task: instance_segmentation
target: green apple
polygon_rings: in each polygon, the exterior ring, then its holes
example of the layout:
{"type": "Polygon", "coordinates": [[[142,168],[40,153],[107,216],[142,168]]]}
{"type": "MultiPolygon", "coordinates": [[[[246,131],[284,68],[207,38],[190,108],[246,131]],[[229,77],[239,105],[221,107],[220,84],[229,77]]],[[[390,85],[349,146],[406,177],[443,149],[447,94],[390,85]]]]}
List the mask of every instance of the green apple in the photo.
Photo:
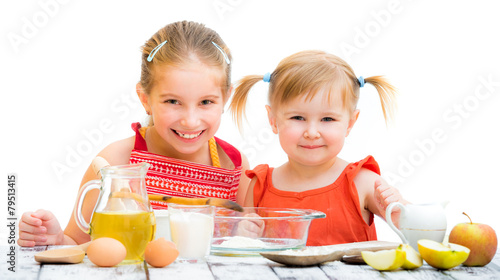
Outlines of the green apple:
{"type": "Polygon", "coordinates": [[[419,251],[423,259],[431,266],[438,269],[448,269],[452,268],[461,264],[468,258],[470,251],[467,247],[452,243],[445,244],[441,243],[431,240],[426,239],[422,239],[418,241],[418,245],[419,251]]]}
{"type": "Polygon", "coordinates": [[[496,253],[498,243],[495,231],[489,226],[485,224],[473,223],[469,216],[465,213],[462,213],[470,219],[470,223],[462,223],[455,225],[455,226],[450,233],[449,238],[449,242],[459,244],[468,248],[471,250],[469,257],[463,264],[467,266],[483,266],[487,264],[492,260],[496,253]]]}
{"type": "Polygon", "coordinates": [[[421,255],[412,247],[408,244],[403,244],[399,246],[400,249],[406,252],[406,256],[405,261],[402,266],[403,269],[415,269],[420,267],[423,265],[423,261],[421,255]]]}
{"type": "Polygon", "coordinates": [[[370,266],[377,270],[383,271],[387,271],[394,270],[400,268],[404,264],[406,257],[406,252],[399,247],[396,249],[386,250],[382,250],[374,252],[370,251],[362,251],[361,255],[364,261],[370,266]]]}

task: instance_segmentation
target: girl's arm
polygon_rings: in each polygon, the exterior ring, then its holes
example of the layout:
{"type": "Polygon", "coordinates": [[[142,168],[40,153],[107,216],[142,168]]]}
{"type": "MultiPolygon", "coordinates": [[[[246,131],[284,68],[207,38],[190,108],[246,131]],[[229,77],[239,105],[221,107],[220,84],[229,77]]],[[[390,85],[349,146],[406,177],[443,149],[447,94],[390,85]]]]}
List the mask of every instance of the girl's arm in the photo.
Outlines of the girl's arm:
{"type": "MultiPolygon", "coordinates": [[[[374,172],[363,168],[357,175],[354,180],[357,188],[360,202],[361,210],[366,222],[370,212],[386,220],[385,213],[386,209],[391,202],[399,202],[403,204],[409,204],[409,202],[404,199],[397,188],[391,186],[379,175],[374,172]]],[[[396,206],[391,218],[394,224],[398,226],[400,210],[396,206]]]]}
{"type": "MultiPolygon", "coordinates": [[[[71,245],[84,243],[90,240],[89,235],[81,231],[77,225],[74,218],[72,208],[71,211],[70,220],[65,230],[63,231],[55,215],[49,211],[41,209],[34,212],[27,212],[22,215],[19,224],[19,234],[18,245],[30,247],[37,245],[71,245]]],[[[130,155],[133,145],[134,137],[112,143],[97,155],[105,158],[111,165],[128,164],[130,155]]],[[[98,197],[98,190],[93,190],[88,192],[83,204],[82,212],[86,221],[89,221],[98,197]]],[[[99,179],[93,170],[92,166],[89,166],[81,182],[80,188],[87,182],[95,179],[99,179]]]]}
{"type": "MultiPolygon", "coordinates": [[[[253,238],[262,237],[265,227],[265,222],[262,220],[256,220],[248,221],[250,220],[244,220],[239,223],[236,229],[236,234],[239,235],[253,238]]],[[[256,176],[250,180],[249,180],[247,176],[249,183],[246,188],[247,190],[245,200],[243,206],[246,207],[254,207],[253,190],[255,184],[257,180],[256,176]]],[[[250,213],[245,216],[260,217],[255,213],[250,213]]],[[[247,177],[244,174],[243,176],[247,177]]]]}
{"type": "Polygon", "coordinates": [[[257,180],[257,178],[256,176],[251,179],[249,184],[248,185],[245,200],[243,206],[246,207],[254,207],[254,203],[253,194],[254,187],[257,180]]]}
{"type": "Polygon", "coordinates": [[[247,194],[247,190],[249,186],[250,180],[245,174],[245,171],[249,169],[249,163],[245,155],[241,153],[240,152],[242,159],[242,169],[241,173],[240,180],[236,197],[236,201],[239,205],[246,206],[245,201],[246,203],[247,194]]]}
{"type": "MultiPolygon", "coordinates": [[[[73,213],[74,209],[73,207],[70,217],[70,219],[64,231],[64,235],[75,244],[81,244],[90,241],[90,236],[86,233],[80,230],[75,221],[74,215],[73,213]]],[[[93,210],[98,198],[99,192],[98,190],[90,190],[87,194],[83,202],[82,209],[82,214],[84,218],[87,222],[90,222],[90,218],[93,210]]],[[[94,172],[92,166],[89,166],[84,175],[81,182],[80,189],[87,181],[99,179],[94,172]]],[[[76,205],[72,206],[76,208],[76,205]]]]}
{"type": "MultiPolygon", "coordinates": [[[[105,159],[111,165],[122,165],[129,164],[130,155],[135,141],[135,136],[115,142],[105,148],[97,155],[105,159]]],[[[73,212],[70,217],[70,220],[64,231],[65,235],[73,240],[78,244],[90,241],[90,236],[86,233],[80,230],[76,223],[73,212]]],[[[94,208],[98,198],[99,192],[98,190],[90,190],[87,194],[84,200],[82,208],[82,214],[85,220],[89,222],[94,208]]],[[[91,180],[95,180],[99,178],[90,165],[81,182],[80,188],[87,182],[91,180]]]]}

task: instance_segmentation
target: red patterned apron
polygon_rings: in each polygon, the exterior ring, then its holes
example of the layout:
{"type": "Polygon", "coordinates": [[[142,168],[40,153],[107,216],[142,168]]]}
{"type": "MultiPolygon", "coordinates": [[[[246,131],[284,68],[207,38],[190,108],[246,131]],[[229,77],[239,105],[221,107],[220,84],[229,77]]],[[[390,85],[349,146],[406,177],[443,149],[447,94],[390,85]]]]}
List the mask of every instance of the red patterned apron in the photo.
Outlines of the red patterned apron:
{"type": "MultiPolygon", "coordinates": [[[[146,186],[148,194],[155,194],[182,197],[189,197],[193,198],[208,197],[223,198],[235,201],[242,169],[241,164],[241,155],[238,150],[228,143],[215,137],[217,143],[231,159],[235,167],[233,170],[210,166],[163,156],[148,152],[146,142],[138,129],[142,126],[138,123],[133,123],[132,127],[136,133],[134,149],[131,153],[130,160],[131,164],[146,162],[150,164],[146,177],[146,186]]],[[[166,203],[161,201],[151,201],[152,209],[167,209],[166,203]]]]}

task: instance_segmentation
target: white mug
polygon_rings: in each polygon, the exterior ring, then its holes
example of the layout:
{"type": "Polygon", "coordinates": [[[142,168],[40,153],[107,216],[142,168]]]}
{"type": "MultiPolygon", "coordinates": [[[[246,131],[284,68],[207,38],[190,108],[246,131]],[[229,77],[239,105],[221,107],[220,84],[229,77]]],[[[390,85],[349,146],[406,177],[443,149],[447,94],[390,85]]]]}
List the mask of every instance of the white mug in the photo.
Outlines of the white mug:
{"type": "Polygon", "coordinates": [[[447,202],[431,204],[412,204],[404,205],[398,202],[394,202],[389,205],[386,210],[386,220],[390,228],[395,231],[405,244],[410,244],[414,249],[418,251],[418,240],[423,239],[428,239],[443,243],[447,227],[446,215],[444,209],[447,202]],[[399,229],[396,228],[393,223],[391,217],[392,209],[397,205],[401,210],[399,221],[399,229]]]}

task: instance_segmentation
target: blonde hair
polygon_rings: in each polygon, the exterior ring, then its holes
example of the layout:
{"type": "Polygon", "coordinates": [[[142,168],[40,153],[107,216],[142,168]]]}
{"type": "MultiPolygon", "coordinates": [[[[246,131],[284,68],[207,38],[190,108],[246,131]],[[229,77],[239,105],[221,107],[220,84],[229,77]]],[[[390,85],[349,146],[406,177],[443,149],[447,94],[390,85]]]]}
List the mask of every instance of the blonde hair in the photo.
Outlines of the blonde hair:
{"type": "MultiPolygon", "coordinates": [[[[360,84],[352,68],[342,59],[334,55],[321,51],[310,50],[312,51],[303,51],[292,55],[282,60],[277,67],[270,75],[268,101],[272,108],[276,108],[297,97],[305,95],[308,100],[312,99],[319,90],[328,90],[328,97],[330,102],[332,92],[341,94],[344,108],[349,109],[351,113],[355,110],[359,98],[360,84]]],[[[245,114],[245,107],[249,91],[255,83],[262,81],[264,76],[260,75],[248,75],[237,82],[235,92],[229,108],[240,130],[242,126],[242,119],[245,114]]],[[[372,84],[377,90],[380,99],[385,120],[392,118],[395,107],[396,90],[383,76],[373,76],[364,79],[365,83],[372,84]]]]}
{"type": "Polygon", "coordinates": [[[231,84],[230,75],[231,69],[231,65],[226,62],[224,55],[213,43],[217,44],[225,53],[230,61],[232,57],[228,48],[222,39],[214,30],[210,29],[199,23],[187,21],[179,21],[165,26],[152,36],[142,47],[142,55],[141,76],[140,83],[146,94],[149,94],[155,80],[155,71],[158,67],[169,66],[179,66],[183,64],[197,59],[208,66],[219,68],[221,71],[221,90],[225,101],[229,96],[229,91],[231,84]],[[153,50],[165,41],[164,45],[158,48],[152,60],[148,62],[148,57],[153,50]]]}

